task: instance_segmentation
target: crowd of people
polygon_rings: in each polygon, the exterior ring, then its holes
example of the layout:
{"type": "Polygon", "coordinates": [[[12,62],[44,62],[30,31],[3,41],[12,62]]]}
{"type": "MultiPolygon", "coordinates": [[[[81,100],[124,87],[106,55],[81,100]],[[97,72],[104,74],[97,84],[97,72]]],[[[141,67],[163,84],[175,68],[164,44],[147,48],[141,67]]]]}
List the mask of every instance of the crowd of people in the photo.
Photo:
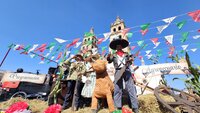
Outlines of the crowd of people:
{"type": "MultiPolygon", "coordinates": [[[[96,72],[93,70],[92,65],[97,59],[100,59],[100,55],[96,54],[92,54],[92,51],[89,51],[89,53],[87,56],[79,54],[78,54],[71,58],[67,59],[64,63],[60,65],[60,68],[64,68],[65,72],[61,80],[61,82],[66,84],[65,85],[67,90],[64,97],[64,101],[62,107],[63,110],[72,107],[72,110],[77,111],[79,108],[81,103],[81,98],[83,97],[88,100],[87,101],[91,102],[90,98],[92,98],[96,83],[96,72]]],[[[138,101],[136,93],[136,90],[132,76],[131,71],[129,67],[133,61],[133,60],[132,56],[122,50],[125,48],[130,45],[129,44],[127,40],[121,39],[114,39],[109,45],[111,49],[116,50],[116,52],[112,54],[108,54],[106,58],[103,59],[109,63],[113,63],[115,69],[114,82],[113,80],[114,88],[114,92],[112,98],[114,102],[115,109],[110,110],[110,112],[115,112],[113,111],[122,109],[122,94],[125,89],[128,93],[129,98],[131,103],[131,107],[133,112],[138,113],[138,101]]],[[[98,109],[95,109],[91,108],[92,112],[96,113],[98,109]]],[[[86,102],[85,100],[83,103],[86,102]]]]}

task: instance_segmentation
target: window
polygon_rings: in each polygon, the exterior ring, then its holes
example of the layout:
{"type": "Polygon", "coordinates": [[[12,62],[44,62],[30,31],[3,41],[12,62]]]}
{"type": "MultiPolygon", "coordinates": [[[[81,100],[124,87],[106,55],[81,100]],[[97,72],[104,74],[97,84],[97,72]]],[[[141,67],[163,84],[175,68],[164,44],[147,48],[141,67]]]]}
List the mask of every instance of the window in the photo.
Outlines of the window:
{"type": "Polygon", "coordinates": [[[121,26],[119,26],[118,28],[119,32],[121,30],[121,26]]]}
{"type": "Polygon", "coordinates": [[[123,36],[119,35],[119,39],[123,38],[121,37],[123,36]]]}
{"type": "Polygon", "coordinates": [[[116,32],[116,28],[115,29],[114,27],[113,32],[116,32]]]}

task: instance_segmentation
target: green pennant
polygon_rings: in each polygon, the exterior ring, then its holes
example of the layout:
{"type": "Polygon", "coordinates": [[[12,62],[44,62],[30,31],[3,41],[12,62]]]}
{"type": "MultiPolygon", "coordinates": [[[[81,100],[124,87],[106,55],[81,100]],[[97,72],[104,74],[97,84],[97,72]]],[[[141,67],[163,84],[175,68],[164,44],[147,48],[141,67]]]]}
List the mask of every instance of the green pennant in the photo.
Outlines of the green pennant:
{"type": "Polygon", "coordinates": [[[140,40],[142,41],[137,41],[138,46],[140,46],[140,47],[144,45],[144,40],[140,40]]]}
{"type": "Polygon", "coordinates": [[[162,50],[160,49],[157,50],[157,55],[158,57],[162,56],[162,50]]]}
{"type": "Polygon", "coordinates": [[[24,48],[24,52],[28,52],[28,51],[31,47],[31,45],[29,45],[24,48]]]}
{"type": "Polygon", "coordinates": [[[147,29],[150,25],[150,23],[148,23],[140,26],[143,31],[147,29]]]}
{"type": "Polygon", "coordinates": [[[86,37],[90,37],[95,35],[94,34],[89,32],[86,32],[84,36],[86,37]]]}
{"type": "Polygon", "coordinates": [[[104,46],[103,48],[102,46],[102,51],[104,51],[107,47],[108,46],[104,46]]]}
{"type": "Polygon", "coordinates": [[[186,32],[182,33],[182,38],[180,40],[182,43],[186,41],[188,38],[189,32],[186,32]]]}
{"type": "Polygon", "coordinates": [[[179,30],[183,27],[186,22],[187,21],[183,21],[175,24],[177,25],[177,26],[179,30]]]}
{"type": "Polygon", "coordinates": [[[52,47],[56,45],[57,44],[53,42],[51,43],[50,44],[46,49],[50,49],[52,47]]]}
{"type": "Polygon", "coordinates": [[[14,46],[14,44],[11,44],[7,47],[9,48],[13,48],[14,46]]]}
{"type": "Polygon", "coordinates": [[[133,35],[133,33],[128,33],[125,35],[129,38],[131,38],[133,35]]]}
{"type": "Polygon", "coordinates": [[[55,50],[58,51],[61,49],[62,45],[59,45],[57,49],[55,50]]]}

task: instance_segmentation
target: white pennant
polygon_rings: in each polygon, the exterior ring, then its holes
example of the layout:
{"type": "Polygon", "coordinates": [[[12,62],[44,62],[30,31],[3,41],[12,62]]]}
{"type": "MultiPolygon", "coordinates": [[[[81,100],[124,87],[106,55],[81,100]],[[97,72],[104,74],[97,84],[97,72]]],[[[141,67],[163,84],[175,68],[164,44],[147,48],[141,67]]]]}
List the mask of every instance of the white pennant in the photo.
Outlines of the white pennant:
{"type": "Polygon", "coordinates": [[[35,57],[35,54],[31,54],[30,57],[33,58],[35,57]]]}
{"type": "Polygon", "coordinates": [[[102,34],[104,35],[104,39],[103,42],[104,42],[110,37],[111,33],[112,32],[110,32],[102,34]]]}
{"type": "Polygon", "coordinates": [[[51,59],[52,60],[56,57],[54,56],[52,56],[51,59]]]}
{"type": "Polygon", "coordinates": [[[48,57],[50,54],[51,53],[47,53],[44,57],[48,57]]]}
{"type": "Polygon", "coordinates": [[[39,64],[44,64],[44,61],[40,61],[39,64]]]}
{"type": "Polygon", "coordinates": [[[146,52],[146,55],[145,56],[149,55],[151,52],[151,50],[144,51],[146,52]]]}
{"type": "Polygon", "coordinates": [[[169,25],[169,24],[165,25],[159,26],[157,28],[158,31],[157,34],[161,34],[163,30],[167,28],[169,25]]]}
{"type": "Polygon", "coordinates": [[[197,49],[198,48],[195,48],[191,49],[191,51],[195,52],[197,49]]]}
{"type": "Polygon", "coordinates": [[[34,50],[38,47],[38,44],[34,44],[33,47],[27,52],[29,53],[34,50]]]}
{"type": "Polygon", "coordinates": [[[74,48],[78,48],[81,44],[83,42],[77,42],[74,48]]]}
{"type": "Polygon", "coordinates": [[[57,42],[62,43],[66,42],[67,40],[62,39],[58,38],[54,38],[57,42]]]}
{"type": "Polygon", "coordinates": [[[157,42],[156,44],[155,42],[155,45],[154,49],[158,47],[160,43],[161,42],[157,42]]]}
{"type": "Polygon", "coordinates": [[[167,35],[169,36],[165,36],[165,38],[171,45],[173,42],[173,35],[167,35]]]}
{"type": "Polygon", "coordinates": [[[176,16],[168,18],[161,20],[164,21],[166,23],[170,24],[176,17],[176,16]]]}
{"type": "Polygon", "coordinates": [[[52,46],[49,50],[50,54],[51,53],[55,46],[52,46]]]}
{"type": "Polygon", "coordinates": [[[200,38],[200,35],[197,35],[193,36],[193,39],[197,39],[200,38]]]}
{"type": "Polygon", "coordinates": [[[66,54],[67,57],[69,55],[71,51],[67,51],[66,54]]]}
{"type": "Polygon", "coordinates": [[[182,50],[186,50],[189,45],[187,44],[188,45],[184,45],[180,46],[184,49],[182,50]]]}
{"type": "Polygon", "coordinates": [[[15,50],[21,45],[17,44],[18,45],[14,45],[16,46],[12,49],[15,50]]]}
{"type": "Polygon", "coordinates": [[[146,58],[150,59],[152,56],[152,54],[150,54],[146,56],[148,57],[146,58]]]}

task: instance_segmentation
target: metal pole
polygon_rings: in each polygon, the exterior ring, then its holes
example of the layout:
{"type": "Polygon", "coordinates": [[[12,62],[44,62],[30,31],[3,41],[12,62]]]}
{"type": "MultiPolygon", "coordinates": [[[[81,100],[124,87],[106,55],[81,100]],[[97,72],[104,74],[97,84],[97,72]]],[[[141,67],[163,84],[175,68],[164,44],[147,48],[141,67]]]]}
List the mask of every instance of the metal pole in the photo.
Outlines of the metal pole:
{"type": "Polygon", "coordinates": [[[8,50],[1,63],[0,66],[1,67],[7,56],[11,49],[11,46],[8,50]]]}

